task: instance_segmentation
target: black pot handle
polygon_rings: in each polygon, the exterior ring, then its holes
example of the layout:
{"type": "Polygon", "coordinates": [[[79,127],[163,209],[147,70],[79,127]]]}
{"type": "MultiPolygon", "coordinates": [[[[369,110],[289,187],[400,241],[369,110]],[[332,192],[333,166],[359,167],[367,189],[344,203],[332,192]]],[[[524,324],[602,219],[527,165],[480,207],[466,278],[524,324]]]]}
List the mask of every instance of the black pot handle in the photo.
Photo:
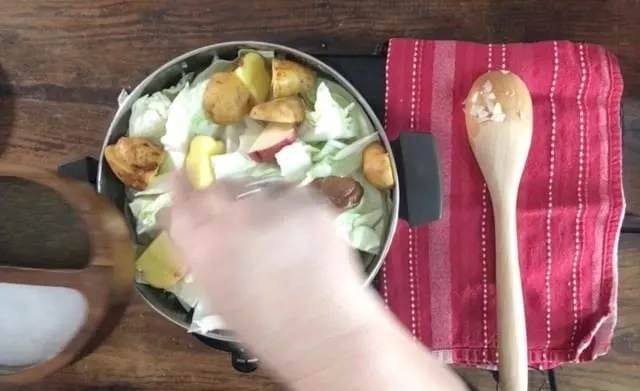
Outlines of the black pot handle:
{"type": "Polygon", "coordinates": [[[98,160],[92,157],[87,157],[60,165],[57,170],[60,175],[83,182],[90,183],[95,189],[97,182],[98,160]]]}
{"type": "MultiPolygon", "coordinates": [[[[401,132],[399,137],[390,143],[392,148],[398,172],[400,189],[400,217],[408,222],[411,227],[420,226],[438,220],[442,217],[442,183],[439,158],[438,158],[436,140],[430,133],[406,132],[401,132]]],[[[640,215],[627,212],[624,217],[621,228],[621,233],[640,234],[640,215]]]]}
{"type": "Polygon", "coordinates": [[[242,373],[249,373],[253,372],[258,368],[259,360],[249,355],[246,349],[234,343],[214,339],[195,333],[192,335],[201,342],[213,348],[231,353],[231,364],[234,369],[242,373]]]}
{"type": "Polygon", "coordinates": [[[260,361],[256,358],[250,358],[251,356],[247,355],[244,348],[241,348],[237,351],[231,352],[231,359],[233,368],[242,373],[249,373],[254,372],[258,367],[260,361]]]}
{"type": "Polygon", "coordinates": [[[399,217],[407,221],[411,227],[417,227],[438,220],[442,217],[442,180],[440,164],[438,156],[436,141],[432,133],[416,132],[401,132],[398,138],[390,143],[397,168],[400,193],[399,206],[400,204],[399,217]]]}

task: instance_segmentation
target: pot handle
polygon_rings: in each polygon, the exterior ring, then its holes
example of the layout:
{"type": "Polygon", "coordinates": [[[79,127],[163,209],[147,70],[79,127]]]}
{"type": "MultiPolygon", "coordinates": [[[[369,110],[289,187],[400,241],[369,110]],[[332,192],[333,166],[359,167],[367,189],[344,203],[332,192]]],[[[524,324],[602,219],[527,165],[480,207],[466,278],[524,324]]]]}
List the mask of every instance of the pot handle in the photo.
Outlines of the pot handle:
{"type": "Polygon", "coordinates": [[[63,164],[58,167],[58,173],[63,176],[83,182],[88,183],[96,189],[98,166],[98,160],[92,157],[86,157],[67,163],[63,164]]]}
{"type": "Polygon", "coordinates": [[[239,372],[244,373],[249,373],[253,372],[258,368],[259,360],[249,355],[245,348],[234,343],[214,339],[198,334],[194,333],[193,336],[201,342],[210,347],[227,352],[231,354],[231,363],[233,368],[239,372]]]}
{"type": "Polygon", "coordinates": [[[443,196],[442,191],[442,179],[440,163],[438,156],[436,141],[432,133],[403,131],[398,138],[390,142],[398,174],[398,183],[400,192],[399,209],[399,217],[407,221],[410,227],[417,227],[440,219],[442,215],[443,196]]]}

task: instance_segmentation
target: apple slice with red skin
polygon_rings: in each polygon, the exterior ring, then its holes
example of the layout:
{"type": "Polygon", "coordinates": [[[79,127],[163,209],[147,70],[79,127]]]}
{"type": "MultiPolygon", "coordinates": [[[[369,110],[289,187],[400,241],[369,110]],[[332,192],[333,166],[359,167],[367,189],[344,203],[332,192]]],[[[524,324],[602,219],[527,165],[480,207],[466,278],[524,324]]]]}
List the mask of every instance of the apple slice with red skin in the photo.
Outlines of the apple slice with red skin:
{"type": "Polygon", "coordinates": [[[264,163],[272,161],[275,159],[275,154],[279,152],[284,147],[294,143],[297,138],[297,128],[295,124],[269,123],[258,136],[248,152],[249,158],[258,163],[264,163]]]}

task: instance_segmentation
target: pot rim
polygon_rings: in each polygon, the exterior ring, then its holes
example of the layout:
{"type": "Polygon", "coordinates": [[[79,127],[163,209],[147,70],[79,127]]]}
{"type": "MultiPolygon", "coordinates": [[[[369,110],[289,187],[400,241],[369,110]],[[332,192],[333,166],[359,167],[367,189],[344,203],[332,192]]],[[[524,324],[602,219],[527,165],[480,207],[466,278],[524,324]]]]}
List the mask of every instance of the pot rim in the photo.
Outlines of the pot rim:
{"type": "MultiPolygon", "coordinates": [[[[284,54],[307,63],[321,73],[327,75],[353,95],[366,114],[391,158],[392,171],[395,179],[395,184],[391,190],[392,208],[384,242],[378,255],[373,258],[364,286],[369,286],[380,272],[391,245],[392,240],[397,227],[399,212],[400,194],[397,168],[394,155],[382,124],[367,101],[352,84],[333,68],[316,57],[296,49],[286,46],[269,42],[245,40],[214,43],[192,50],[173,58],[156,69],[137,84],[119,106],[111,121],[103,142],[98,165],[96,187],[99,194],[105,193],[104,158],[104,151],[115,131],[117,126],[130,111],[134,102],[143,95],[145,88],[170,68],[186,63],[194,57],[205,54],[209,54],[213,57],[222,51],[237,50],[245,48],[259,50],[272,50],[278,54],[284,54]]],[[[136,291],[149,306],[173,323],[185,329],[189,329],[189,324],[174,318],[163,309],[149,300],[140,288],[140,283],[136,283],[136,291]]],[[[214,331],[205,334],[197,333],[206,337],[221,341],[234,343],[239,341],[234,336],[221,334],[214,331]]]]}

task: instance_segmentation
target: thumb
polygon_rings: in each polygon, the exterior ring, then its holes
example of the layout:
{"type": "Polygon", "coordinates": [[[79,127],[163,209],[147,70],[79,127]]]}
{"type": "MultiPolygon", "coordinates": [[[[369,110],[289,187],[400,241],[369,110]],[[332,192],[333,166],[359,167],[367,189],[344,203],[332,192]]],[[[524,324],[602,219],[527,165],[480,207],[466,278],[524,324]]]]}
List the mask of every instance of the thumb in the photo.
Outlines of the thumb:
{"type": "Polygon", "coordinates": [[[190,182],[186,173],[183,169],[179,169],[172,173],[169,180],[170,185],[170,189],[172,196],[172,204],[177,205],[182,203],[186,201],[192,193],[196,190],[190,182]]]}
{"type": "Polygon", "coordinates": [[[158,213],[158,219],[160,226],[171,234],[172,219],[175,210],[184,207],[190,197],[195,191],[195,190],[183,169],[178,169],[169,175],[169,190],[171,194],[171,199],[170,206],[162,208],[158,213]]]}

